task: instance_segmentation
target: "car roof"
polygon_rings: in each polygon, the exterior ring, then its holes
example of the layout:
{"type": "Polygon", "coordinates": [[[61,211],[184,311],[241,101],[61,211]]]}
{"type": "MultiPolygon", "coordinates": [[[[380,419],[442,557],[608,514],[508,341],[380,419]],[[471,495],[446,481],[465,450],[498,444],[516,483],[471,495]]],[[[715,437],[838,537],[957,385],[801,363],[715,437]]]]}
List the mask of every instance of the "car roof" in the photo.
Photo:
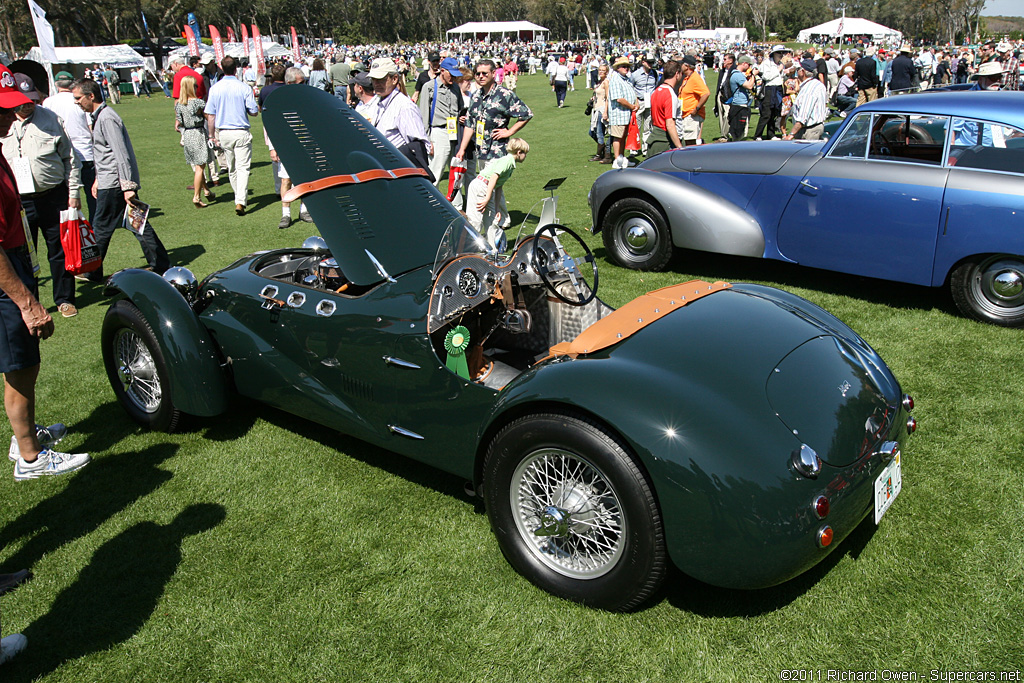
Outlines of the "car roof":
{"type": "Polygon", "coordinates": [[[952,115],[989,120],[995,120],[1009,125],[1024,126],[1024,92],[1000,91],[953,91],[955,92],[921,93],[876,99],[858,108],[857,112],[892,111],[916,114],[952,115]]]}

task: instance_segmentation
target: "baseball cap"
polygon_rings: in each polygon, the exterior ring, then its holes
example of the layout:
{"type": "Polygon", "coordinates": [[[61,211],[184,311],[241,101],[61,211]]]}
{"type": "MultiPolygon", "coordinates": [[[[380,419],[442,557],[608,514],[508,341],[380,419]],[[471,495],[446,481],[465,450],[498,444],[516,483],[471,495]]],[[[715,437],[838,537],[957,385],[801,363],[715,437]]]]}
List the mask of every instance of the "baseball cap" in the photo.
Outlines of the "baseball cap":
{"type": "Polygon", "coordinates": [[[0,108],[11,109],[32,102],[20,90],[14,76],[6,66],[0,65],[0,108]]]}
{"type": "Polygon", "coordinates": [[[350,78],[350,83],[358,85],[363,88],[366,89],[372,88],[372,83],[369,76],[366,72],[360,72],[353,74],[350,78]]]}
{"type": "Polygon", "coordinates": [[[32,78],[22,73],[15,73],[14,76],[18,88],[20,92],[32,101],[37,102],[41,100],[41,97],[39,93],[36,89],[32,78]]]}
{"type": "Polygon", "coordinates": [[[695,57],[691,55],[686,55],[681,59],[681,63],[685,64],[693,68],[697,66],[697,61],[695,57]]]}
{"type": "Polygon", "coordinates": [[[737,61],[737,64],[745,63],[749,65],[753,65],[754,63],[753,59],[747,55],[740,56],[737,61]]]}
{"type": "Polygon", "coordinates": [[[457,78],[462,76],[462,72],[458,67],[458,63],[456,59],[450,57],[443,60],[440,65],[440,68],[449,72],[452,76],[457,78]]]}
{"type": "Polygon", "coordinates": [[[55,81],[66,80],[70,80],[68,81],[74,80],[74,76],[70,72],[64,71],[59,71],[54,77],[55,81]]]}
{"type": "Polygon", "coordinates": [[[427,58],[429,62],[440,61],[441,58],[439,53],[435,52],[432,52],[428,54],[428,58],[427,58]]]}
{"type": "Polygon", "coordinates": [[[200,63],[204,64],[204,65],[212,62],[216,59],[214,53],[210,52],[206,52],[201,56],[200,63]]]}
{"type": "Polygon", "coordinates": [[[382,57],[372,60],[369,72],[369,77],[379,79],[383,78],[390,74],[398,74],[397,66],[392,58],[382,57]]]}
{"type": "Polygon", "coordinates": [[[813,60],[809,59],[804,59],[800,61],[800,68],[806,71],[811,72],[817,72],[817,65],[813,60]]]}

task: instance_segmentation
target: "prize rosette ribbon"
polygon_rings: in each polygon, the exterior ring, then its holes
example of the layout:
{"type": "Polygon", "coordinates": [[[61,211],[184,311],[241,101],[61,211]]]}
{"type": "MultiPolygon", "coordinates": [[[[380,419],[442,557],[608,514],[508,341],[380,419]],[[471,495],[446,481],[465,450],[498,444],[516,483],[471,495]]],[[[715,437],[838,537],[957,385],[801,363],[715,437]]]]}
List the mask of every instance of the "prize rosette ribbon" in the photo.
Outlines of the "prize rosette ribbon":
{"type": "Polygon", "coordinates": [[[466,380],[470,380],[467,360],[465,354],[470,342],[470,335],[468,329],[463,326],[457,326],[448,332],[445,338],[444,345],[447,355],[446,367],[450,370],[466,380]]]}

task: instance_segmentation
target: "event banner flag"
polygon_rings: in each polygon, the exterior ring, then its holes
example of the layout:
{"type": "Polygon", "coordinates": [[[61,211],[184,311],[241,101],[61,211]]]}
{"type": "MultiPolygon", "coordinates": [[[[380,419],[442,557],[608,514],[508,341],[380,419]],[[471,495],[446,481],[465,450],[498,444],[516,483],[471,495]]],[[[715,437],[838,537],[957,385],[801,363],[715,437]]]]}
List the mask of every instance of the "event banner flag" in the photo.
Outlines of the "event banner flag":
{"type": "Polygon", "coordinates": [[[295,63],[301,63],[301,58],[297,36],[295,26],[290,26],[291,31],[292,49],[293,56],[295,63]]]}
{"type": "Polygon", "coordinates": [[[241,25],[242,41],[244,48],[244,54],[249,57],[250,54],[250,50],[248,30],[247,26],[243,23],[241,25]]]}
{"type": "Polygon", "coordinates": [[[222,39],[219,30],[213,25],[209,25],[210,34],[213,44],[217,64],[220,64],[224,58],[224,49],[222,39]]]}
{"type": "Polygon", "coordinates": [[[195,56],[199,56],[199,47],[194,33],[189,25],[185,24],[183,32],[186,38],[190,55],[195,56]]]}
{"type": "Polygon", "coordinates": [[[237,42],[236,38],[236,34],[231,26],[227,26],[226,29],[227,41],[231,43],[237,42]]]}
{"type": "Polygon", "coordinates": [[[54,33],[51,25],[46,19],[46,12],[33,0],[28,0],[28,5],[32,18],[39,47],[44,61],[52,63],[58,62],[54,47],[54,33]]]}
{"type": "Polygon", "coordinates": [[[254,23],[252,26],[252,34],[254,46],[254,50],[256,55],[256,69],[258,78],[264,75],[266,71],[266,66],[264,60],[263,48],[261,38],[258,27],[254,23]]]}

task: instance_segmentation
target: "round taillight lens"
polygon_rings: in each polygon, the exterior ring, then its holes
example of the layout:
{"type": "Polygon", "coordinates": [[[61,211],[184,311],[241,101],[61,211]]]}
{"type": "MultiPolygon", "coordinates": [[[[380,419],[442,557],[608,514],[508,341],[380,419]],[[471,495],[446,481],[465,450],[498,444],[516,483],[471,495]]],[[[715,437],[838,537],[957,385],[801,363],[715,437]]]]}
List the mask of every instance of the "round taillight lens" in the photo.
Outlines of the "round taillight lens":
{"type": "Polygon", "coordinates": [[[829,514],[830,508],[830,502],[828,498],[822,495],[817,497],[814,502],[814,512],[819,519],[824,519],[829,514]]]}
{"type": "Polygon", "coordinates": [[[917,423],[916,418],[910,417],[907,422],[907,434],[911,434],[915,432],[917,428],[917,423]]]}
{"type": "Polygon", "coordinates": [[[903,395],[903,404],[904,408],[908,411],[912,411],[914,408],[914,399],[908,394],[903,395]]]}
{"type": "Polygon", "coordinates": [[[823,526],[818,533],[818,543],[821,548],[825,548],[829,546],[833,539],[833,529],[829,526],[823,526]]]}

